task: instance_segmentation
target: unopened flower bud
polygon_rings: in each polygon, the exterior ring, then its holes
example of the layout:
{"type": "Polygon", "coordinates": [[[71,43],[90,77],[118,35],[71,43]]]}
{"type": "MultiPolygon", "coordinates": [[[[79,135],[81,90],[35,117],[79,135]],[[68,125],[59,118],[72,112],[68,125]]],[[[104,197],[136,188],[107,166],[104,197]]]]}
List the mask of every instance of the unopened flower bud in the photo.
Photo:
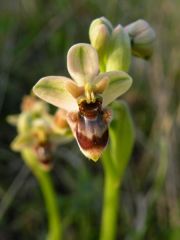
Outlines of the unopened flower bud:
{"type": "Polygon", "coordinates": [[[130,39],[127,33],[121,25],[118,25],[114,30],[112,34],[111,40],[109,45],[107,61],[106,66],[106,71],[115,71],[119,70],[128,71],[130,63],[131,58],[131,54],[130,39]]]}
{"type": "Polygon", "coordinates": [[[153,45],[155,38],[155,33],[151,26],[145,21],[140,19],[130,24],[125,27],[126,32],[128,33],[131,39],[132,54],[138,57],[144,58],[146,59],[150,58],[153,52],[153,45]]]}
{"type": "Polygon", "coordinates": [[[89,31],[89,35],[92,46],[98,51],[100,51],[104,49],[105,48],[108,41],[110,37],[111,33],[113,29],[112,25],[111,24],[105,17],[101,17],[101,18],[96,19],[91,23],[89,31]]]}

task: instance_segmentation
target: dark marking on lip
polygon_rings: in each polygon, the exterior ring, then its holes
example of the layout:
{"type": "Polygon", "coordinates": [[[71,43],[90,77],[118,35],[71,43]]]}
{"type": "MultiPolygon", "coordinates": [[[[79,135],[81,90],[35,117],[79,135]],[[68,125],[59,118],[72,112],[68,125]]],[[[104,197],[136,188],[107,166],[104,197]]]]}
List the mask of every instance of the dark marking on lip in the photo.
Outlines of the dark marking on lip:
{"type": "Polygon", "coordinates": [[[77,139],[79,143],[82,148],[82,149],[87,150],[96,148],[97,149],[101,148],[105,148],[108,142],[108,128],[102,135],[101,137],[96,137],[98,136],[93,135],[91,139],[84,135],[83,133],[79,132],[76,133],[77,139]]]}

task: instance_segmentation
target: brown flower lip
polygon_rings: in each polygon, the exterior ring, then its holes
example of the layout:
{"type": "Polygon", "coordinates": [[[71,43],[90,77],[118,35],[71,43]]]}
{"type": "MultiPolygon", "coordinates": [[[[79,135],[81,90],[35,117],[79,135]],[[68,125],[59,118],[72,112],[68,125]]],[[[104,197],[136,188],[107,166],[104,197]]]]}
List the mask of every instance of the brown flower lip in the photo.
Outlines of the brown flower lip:
{"type": "Polygon", "coordinates": [[[76,128],[76,136],[79,144],[83,150],[90,151],[96,149],[101,149],[103,150],[107,144],[108,140],[108,125],[103,116],[104,116],[104,112],[102,109],[102,101],[97,99],[95,103],[89,103],[89,104],[85,101],[81,102],[79,106],[79,111],[77,123],[76,128]]]}
{"type": "Polygon", "coordinates": [[[96,135],[93,135],[91,139],[86,136],[83,134],[79,132],[75,133],[77,134],[77,138],[80,145],[82,149],[87,150],[93,149],[93,148],[97,149],[101,150],[99,149],[104,149],[106,147],[108,140],[108,128],[102,135],[101,137],[97,137],[96,135]]]}

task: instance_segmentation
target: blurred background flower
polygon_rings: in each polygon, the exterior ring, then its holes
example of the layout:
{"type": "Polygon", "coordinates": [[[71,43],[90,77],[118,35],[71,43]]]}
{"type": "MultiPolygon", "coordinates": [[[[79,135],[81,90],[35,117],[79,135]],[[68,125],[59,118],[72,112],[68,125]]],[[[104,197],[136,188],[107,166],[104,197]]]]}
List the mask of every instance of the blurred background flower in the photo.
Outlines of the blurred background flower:
{"type": "MultiPolygon", "coordinates": [[[[7,122],[17,127],[17,135],[11,143],[11,147],[13,151],[22,152],[26,149],[30,149],[35,155],[38,161],[37,165],[44,170],[47,171],[51,170],[53,166],[53,157],[56,150],[57,146],[61,144],[66,143],[73,139],[72,135],[69,128],[65,118],[63,110],[59,110],[53,115],[49,113],[48,105],[44,102],[31,95],[28,95],[23,98],[21,106],[21,112],[17,115],[9,115],[7,118],[7,122]]],[[[30,166],[32,164],[29,162],[30,166]]]]}
{"type": "MultiPolygon", "coordinates": [[[[45,235],[46,224],[45,211],[39,190],[34,179],[23,165],[19,155],[10,150],[9,145],[16,134],[15,129],[6,123],[6,116],[20,113],[20,105],[22,97],[28,93],[37,80],[46,75],[67,75],[66,68],[66,54],[70,46],[78,42],[89,42],[88,29],[92,20],[101,16],[107,17],[115,26],[120,23],[123,27],[139,19],[146,19],[155,30],[157,35],[154,54],[149,63],[138,58],[134,58],[129,74],[133,76],[134,82],[133,88],[124,97],[128,103],[133,116],[136,130],[136,142],[132,157],[125,174],[121,192],[121,211],[118,232],[118,239],[167,239],[180,240],[180,211],[179,207],[180,191],[180,176],[179,151],[178,147],[179,139],[177,128],[180,123],[179,92],[180,32],[178,31],[180,18],[179,12],[180,4],[179,0],[137,0],[121,1],[83,0],[70,1],[66,0],[46,1],[24,0],[6,1],[0,2],[0,50],[1,54],[0,93],[0,124],[1,128],[0,137],[0,239],[6,240],[13,239],[43,239],[45,235]]],[[[100,162],[95,165],[84,159],[80,154],[77,146],[72,142],[57,149],[55,157],[56,168],[52,171],[57,192],[62,194],[59,203],[61,210],[66,239],[97,239],[98,234],[101,208],[102,170],[100,162]]],[[[56,111],[51,107],[50,111],[56,111]]]]}

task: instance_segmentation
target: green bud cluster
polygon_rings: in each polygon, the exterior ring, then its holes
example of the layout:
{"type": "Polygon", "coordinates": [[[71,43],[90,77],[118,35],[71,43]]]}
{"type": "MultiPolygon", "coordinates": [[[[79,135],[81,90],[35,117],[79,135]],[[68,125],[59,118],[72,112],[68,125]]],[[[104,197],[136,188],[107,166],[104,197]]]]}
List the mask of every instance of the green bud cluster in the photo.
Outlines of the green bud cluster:
{"type": "Polygon", "coordinates": [[[131,60],[131,54],[137,57],[147,59],[152,56],[153,49],[153,45],[155,38],[155,32],[147,22],[143,20],[139,20],[128,25],[124,27],[119,24],[119,25],[114,28],[109,20],[104,17],[96,19],[91,23],[89,30],[89,34],[91,45],[97,50],[99,58],[101,72],[112,71],[117,70],[128,71],[130,66],[131,60]]]}

